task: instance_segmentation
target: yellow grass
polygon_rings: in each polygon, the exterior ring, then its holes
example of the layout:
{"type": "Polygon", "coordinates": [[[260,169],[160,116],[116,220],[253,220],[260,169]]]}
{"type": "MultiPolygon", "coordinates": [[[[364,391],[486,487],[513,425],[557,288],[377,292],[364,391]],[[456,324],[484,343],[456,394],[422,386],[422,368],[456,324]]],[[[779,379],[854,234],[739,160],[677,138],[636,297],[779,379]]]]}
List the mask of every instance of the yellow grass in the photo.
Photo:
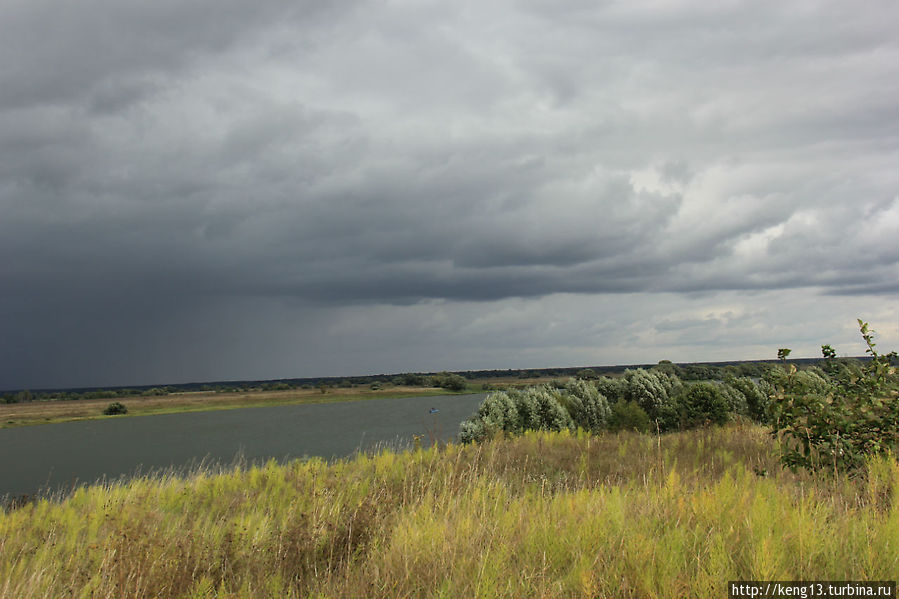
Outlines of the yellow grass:
{"type": "Polygon", "coordinates": [[[871,463],[867,478],[816,479],[782,470],[772,456],[772,444],[762,428],[736,426],[662,436],[532,433],[517,439],[402,453],[385,452],[330,464],[316,460],[217,473],[199,472],[188,478],[141,479],[122,484],[82,489],[63,501],[42,501],[0,514],[0,597],[725,597],[727,580],[899,579],[899,462],[890,458],[871,463]]]}

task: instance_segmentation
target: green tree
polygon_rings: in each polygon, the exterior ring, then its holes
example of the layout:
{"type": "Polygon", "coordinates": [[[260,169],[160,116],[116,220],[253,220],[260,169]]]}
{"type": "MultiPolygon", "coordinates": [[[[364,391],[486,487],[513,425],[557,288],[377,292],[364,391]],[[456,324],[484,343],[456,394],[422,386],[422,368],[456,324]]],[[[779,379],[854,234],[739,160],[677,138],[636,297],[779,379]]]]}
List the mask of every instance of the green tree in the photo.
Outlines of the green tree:
{"type": "Polygon", "coordinates": [[[652,370],[656,370],[664,373],[670,375],[674,375],[681,379],[683,372],[681,368],[669,360],[661,360],[658,365],[654,366],[652,370]]]}
{"type": "Polygon", "coordinates": [[[729,419],[729,406],[726,398],[716,384],[705,382],[700,382],[685,386],[679,395],[677,403],[681,421],[682,428],[689,428],[709,424],[723,424],[729,419]]]}
{"type": "Polygon", "coordinates": [[[458,374],[446,373],[441,376],[439,387],[452,391],[462,391],[467,387],[467,382],[465,378],[458,374]]]}
{"type": "Polygon", "coordinates": [[[611,406],[611,411],[609,421],[609,428],[613,431],[620,431],[624,430],[648,433],[651,428],[652,424],[649,417],[643,409],[634,401],[618,401],[611,406]]]}
{"type": "Polygon", "coordinates": [[[628,382],[623,378],[614,378],[603,376],[597,379],[594,383],[599,393],[608,399],[611,404],[625,398],[628,388],[628,382]]]}
{"type": "Polygon", "coordinates": [[[756,422],[764,423],[768,422],[769,416],[768,408],[769,406],[769,397],[762,389],[760,385],[756,383],[749,377],[734,377],[725,379],[725,385],[733,389],[741,394],[745,403],[748,416],[756,422]]]}
{"type": "Polygon", "coordinates": [[[777,352],[777,356],[779,360],[783,363],[785,363],[787,358],[791,354],[791,349],[787,348],[780,348],[777,352]]]}

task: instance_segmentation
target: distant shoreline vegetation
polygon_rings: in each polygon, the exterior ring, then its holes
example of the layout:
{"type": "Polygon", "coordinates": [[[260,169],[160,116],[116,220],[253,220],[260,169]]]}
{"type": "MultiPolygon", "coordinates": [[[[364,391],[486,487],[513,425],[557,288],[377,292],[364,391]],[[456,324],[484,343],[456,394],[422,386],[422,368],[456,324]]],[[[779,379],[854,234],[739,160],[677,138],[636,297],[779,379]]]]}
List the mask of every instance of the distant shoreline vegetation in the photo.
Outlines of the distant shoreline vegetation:
{"type": "Polygon", "coordinates": [[[106,389],[76,389],[33,391],[27,389],[4,392],[0,397],[0,403],[11,404],[38,401],[71,401],[121,398],[126,397],[160,397],[174,394],[195,393],[245,393],[302,390],[318,390],[322,393],[334,390],[368,387],[375,390],[398,386],[426,387],[458,392],[467,389],[467,378],[456,373],[441,372],[425,374],[410,373],[397,375],[377,375],[361,377],[220,383],[187,384],[146,387],[118,387],[106,389]]]}
{"type": "MultiPolygon", "coordinates": [[[[23,403],[31,401],[54,401],[96,399],[114,399],[124,397],[156,397],[179,393],[202,392],[229,393],[244,392],[317,389],[323,386],[329,389],[342,389],[374,385],[399,385],[444,388],[449,376],[454,375],[472,383],[488,379],[527,379],[576,377],[587,378],[593,376],[622,374],[625,370],[641,368],[647,369],[663,366],[670,368],[683,380],[710,380],[723,379],[726,375],[760,377],[767,369],[776,364],[775,360],[732,361],[692,363],[674,363],[663,359],[658,365],[651,364],[525,369],[503,369],[460,371],[431,373],[407,373],[341,377],[320,377],[265,380],[228,381],[158,385],[65,388],[57,389],[13,389],[0,392],[0,403],[23,403]]],[[[820,364],[823,360],[819,358],[799,358],[788,361],[799,366],[820,364]]],[[[866,361],[868,357],[839,358],[849,361],[866,361]]]]}

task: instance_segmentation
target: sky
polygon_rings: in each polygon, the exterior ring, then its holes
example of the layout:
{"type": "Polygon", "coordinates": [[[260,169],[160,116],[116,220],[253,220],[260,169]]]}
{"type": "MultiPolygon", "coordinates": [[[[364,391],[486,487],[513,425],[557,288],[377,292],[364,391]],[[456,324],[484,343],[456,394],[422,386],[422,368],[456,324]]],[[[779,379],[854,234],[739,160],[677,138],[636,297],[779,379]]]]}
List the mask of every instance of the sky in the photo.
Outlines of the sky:
{"type": "Polygon", "coordinates": [[[899,8],[896,2],[690,0],[284,1],[5,0],[0,5],[0,389],[130,385],[451,370],[527,368],[775,358],[780,347],[811,358],[828,342],[842,355],[863,354],[856,317],[870,321],[884,350],[899,349],[899,8]]]}

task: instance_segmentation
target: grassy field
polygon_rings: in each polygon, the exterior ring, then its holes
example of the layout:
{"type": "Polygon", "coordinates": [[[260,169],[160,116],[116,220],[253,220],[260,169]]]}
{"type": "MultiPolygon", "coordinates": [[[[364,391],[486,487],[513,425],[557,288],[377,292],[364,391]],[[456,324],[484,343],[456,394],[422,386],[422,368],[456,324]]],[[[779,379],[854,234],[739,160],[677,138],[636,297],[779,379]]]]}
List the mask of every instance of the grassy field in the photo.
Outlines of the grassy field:
{"type": "Polygon", "coordinates": [[[899,462],[890,458],[871,463],[866,478],[815,478],[781,469],[769,435],[757,426],[732,425],[658,437],[628,433],[602,435],[539,433],[473,445],[361,456],[332,464],[314,460],[217,473],[201,471],[188,478],[138,479],[126,484],[81,489],[67,499],[25,505],[0,515],[0,597],[31,597],[725,597],[727,580],[896,580],[899,576],[899,462]]]}
{"type": "Polygon", "coordinates": [[[108,418],[121,418],[122,416],[103,416],[103,409],[113,401],[118,401],[127,407],[129,416],[228,409],[295,404],[319,403],[402,397],[452,395],[450,391],[428,387],[391,386],[385,389],[374,390],[364,387],[341,389],[330,389],[324,394],[318,389],[298,389],[279,391],[251,391],[232,393],[200,392],[181,392],[162,396],[144,397],[140,396],[105,399],[50,401],[39,401],[11,404],[0,404],[0,428],[78,420],[108,418]]]}

